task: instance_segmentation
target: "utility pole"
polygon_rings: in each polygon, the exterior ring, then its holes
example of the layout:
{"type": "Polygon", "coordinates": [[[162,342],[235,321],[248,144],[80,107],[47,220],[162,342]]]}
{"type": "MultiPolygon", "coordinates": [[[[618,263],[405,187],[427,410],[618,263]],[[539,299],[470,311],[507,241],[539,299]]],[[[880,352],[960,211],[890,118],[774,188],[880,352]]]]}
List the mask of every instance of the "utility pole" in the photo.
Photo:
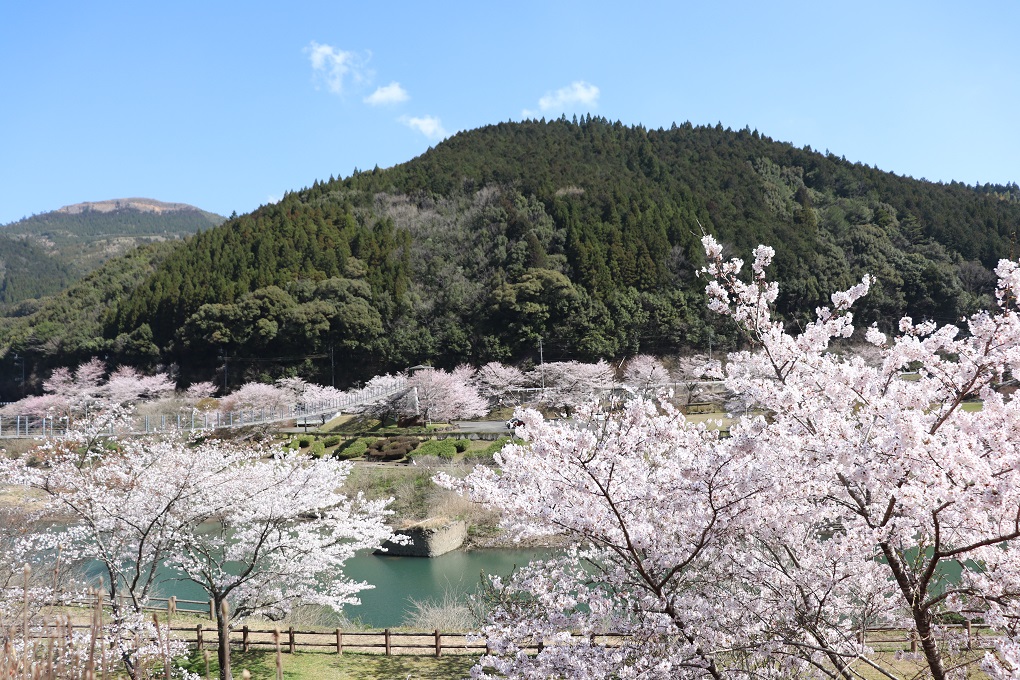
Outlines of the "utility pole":
{"type": "Polygon", "coordinates": [[[543,339],[540,335],[539,340],[540,364],[541,385],[543,392],[543,399],[544,401],[545,389],[544,364],[543,339]]]}
{"type": "Polygon", "coordinates": [[[220,357],[223,362],[223,394],[226,395],[228,388],[228,360],[229,358],[226,350],[221,348],[220,353],[220,357]]]}
{"type": "Polygon", "coordinates": [[[15,352],[12,358],[16,366],[19,362],[21,366],[21,387],[22,397],[26,396],[25,395],[25,358],[20,356],[15,352]]]}

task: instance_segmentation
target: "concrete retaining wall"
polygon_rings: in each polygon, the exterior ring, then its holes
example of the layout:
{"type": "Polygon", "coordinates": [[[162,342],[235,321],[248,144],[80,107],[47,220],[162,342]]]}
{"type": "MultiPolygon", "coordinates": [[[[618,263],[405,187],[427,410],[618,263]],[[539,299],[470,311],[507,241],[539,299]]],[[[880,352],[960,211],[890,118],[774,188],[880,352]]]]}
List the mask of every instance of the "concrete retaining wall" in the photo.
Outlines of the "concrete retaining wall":
{"type": "Polygon", "coordinates": [[[385,554],[399,556],[435,557],[459,548],[467,537],[467,524],[461,520],[449,520],[445,518],[432,518],[419,523],[396,529],[393,533],[408,537],[411,541],[403,545],[388,541],[382,547],[386,550],[377,550],[375,554],[385,554]]]}

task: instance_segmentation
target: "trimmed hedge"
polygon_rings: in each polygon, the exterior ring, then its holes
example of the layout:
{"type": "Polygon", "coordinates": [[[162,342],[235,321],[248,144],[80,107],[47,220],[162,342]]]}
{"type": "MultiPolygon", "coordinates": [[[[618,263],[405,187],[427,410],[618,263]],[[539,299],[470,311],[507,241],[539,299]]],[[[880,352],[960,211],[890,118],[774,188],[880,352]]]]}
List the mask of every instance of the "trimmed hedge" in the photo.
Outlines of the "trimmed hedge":
{"type": "Polygon", "coordinates": [[[350,440],[346,443],[336,449],[333,454],[337,459],[348,459],[361,457],[367,452],[369,445],[376,441],[376,437],[365,437],[350,440]]]}
{"type": "Polygon", "coordinates": [[[463,440],[442,439],[440,440],[430,440],[421,444],[415,451],[415,456],[434,456],[443,459],[452,459],[458,451],[457,442],[463,440]]]}
{"type": "Polygon", "coordinates": [[[365,454],[365,457],[377,460],[389,461],[402,459],[419,445],[419,441],[416,437],[399,436],[376,440],[369,447],[365,454]]]}

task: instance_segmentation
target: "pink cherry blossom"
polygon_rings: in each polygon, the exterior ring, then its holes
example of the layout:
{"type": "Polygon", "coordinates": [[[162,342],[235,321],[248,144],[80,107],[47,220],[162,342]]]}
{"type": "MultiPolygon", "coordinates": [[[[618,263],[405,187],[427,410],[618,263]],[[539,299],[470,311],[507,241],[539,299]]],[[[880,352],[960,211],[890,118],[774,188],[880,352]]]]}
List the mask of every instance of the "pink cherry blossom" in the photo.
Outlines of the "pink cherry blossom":
{"type": "Polygon", "coordinates": [[[982,670],[995,679],[1020,677],[1020,563],[1015,545],[1020,536],[1020,404],[996,389],[1020,369],[1020,319],[1017,308],[1020,266],[1001,262],[996,309],[974,315],[959,327],[902,319],[897,337],[868,332],[876,356],[861,357],[831,350],[854,331],[851,307],[870,288],[871,278],[832,296],[833,307],[818,309],[817,320],[792,335],[771,312],[779,288],[765,276],[772,249],[758,248],[749,278],[738,260],[722,262],[719,244],[705,236],[708,306],[737,321],[752,349],[730,354],[723,372],[725,386],[748,408],[723,439],[664,405],[635,399],[607,417],[595,406],[579,407],[576,422],[547,422],[535,411],[523,411],[525,442],[508,446],[496,457],[499,472],[482,466],[461,481],[441,474],[437,481],[503,513],[504,528],[517,538],[564,532],[579,548],[490,583],[491,614],[485,630],[490,650],[475,669],[473,677],[735,677],[856,677],[865,665],[878,676],[897,677],[901,671],[870,649],[863,631],[874,625],[896,626],[916,637],[924,675],[942,680],[975,663],[947,618],[981,616],[996,628],[996,650],[981,661],[982,670]],[[608,643],[601,633],[626,633],[625,642],[608,643]],[[983,406],[977,413],[963,409],[964,402],[979,398],[983,406]],[[545,644],[538,654],[523,654],[524,645],[545,644]]]}

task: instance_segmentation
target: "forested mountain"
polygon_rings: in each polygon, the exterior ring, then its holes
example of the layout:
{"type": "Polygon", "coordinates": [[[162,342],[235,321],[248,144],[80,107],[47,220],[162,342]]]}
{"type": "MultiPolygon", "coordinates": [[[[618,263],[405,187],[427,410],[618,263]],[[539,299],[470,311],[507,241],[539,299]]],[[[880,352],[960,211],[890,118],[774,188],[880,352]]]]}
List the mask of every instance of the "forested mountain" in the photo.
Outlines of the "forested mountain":
{"type": "Polygon", "coordinates": [[[60,257],[50,254],[40,246],[30,241],[0,235],[0,309],[7,309],[14,303],[24,300],[50,295],[65,288],[74,278],[70,268],[60,257]]]}
{"type": "MultiPolygon", "coordinates": [[[[582,119],[498,124],[456,135],[408,163],[321,182],[194,237],[168,255],[141,284],[102,311],[102,336],[88,341],[105,348],[132,334],[152,335],[148,358],[177,362],[186,374],[208,378],[226,355],[233,380],[290,370],[328,381],[332,350],[340,382],[425,361],[440,364],[535,358],[540,338],[548,359],[609,357],[733,345],[733,330],[704,311],[703,282],[696,279],[702,230],[716,235],[732,253],[746,257],[757,243],[771,244],[778,250],[773,268],[781,282],[780,310],[793,324],[808,318],[832,291],[848,287],[867,271],[879,280],[858,316],[886,327],[903,314],[948,321],[987,303],[995,260],[1011,254],[1020,218],[1020,189],[1017,185],[973,187],[911,179],[770,139],[754,131],[680,125],[667,130],[646,130],[587,116],[582,119]]],[[[82,340],[52,336],[45,348],[22,336],[3,340],[7,346],[58,362],[86,350],[82,340]]]]}
{"type": "Polygon", "coordinates": [[[121,256],[137,246],[158,241],[179,239],[220,224],[226,219],[186,204],[162,202],[141,197],[75,204],[31,217],[0,227],[0,268],[4,271],[0,284],[0,307],[9,308],[11,304],[56,293],[113,257],[121,256]]]}

